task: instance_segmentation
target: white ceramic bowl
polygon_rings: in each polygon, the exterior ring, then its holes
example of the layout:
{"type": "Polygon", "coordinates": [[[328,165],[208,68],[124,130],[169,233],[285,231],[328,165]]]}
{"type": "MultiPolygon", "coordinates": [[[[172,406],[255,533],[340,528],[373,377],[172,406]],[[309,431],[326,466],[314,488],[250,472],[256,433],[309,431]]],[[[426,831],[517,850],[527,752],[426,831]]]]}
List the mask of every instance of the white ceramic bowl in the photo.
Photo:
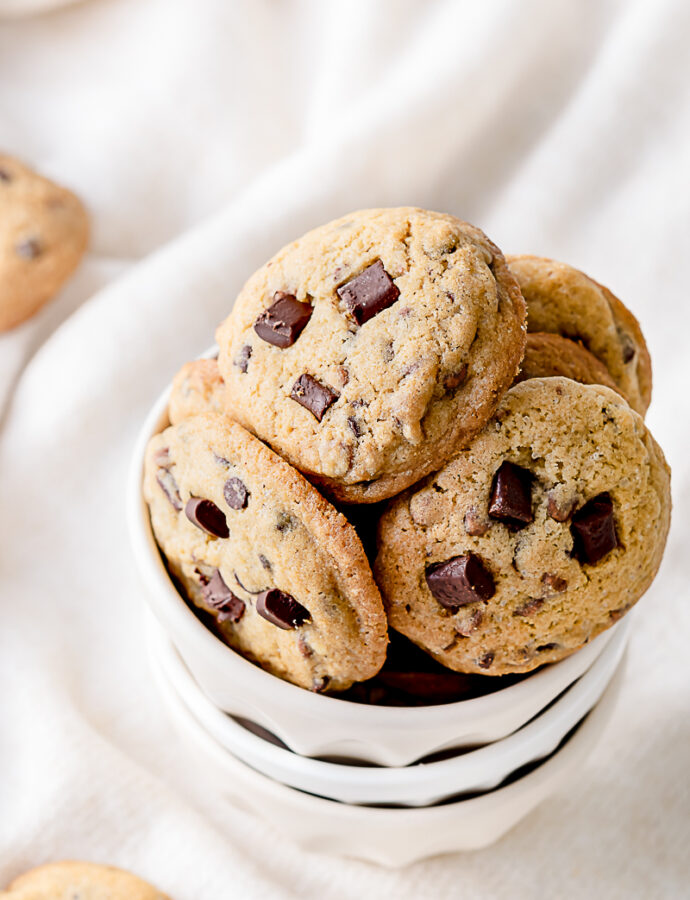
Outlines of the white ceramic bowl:
{"type": "Polygon", "coordinates": [[[148,415],[135,446],[128,484],[128,519],[133,551],[144,583],[146,601],[206,694],[222,710],[255,722],[277,735],[290,749],[301,755],[350,757],[390,766],[404,766],[444,748],[477,746],[503,738],[529,721],[588,669],[614,635],[617,624],[577,652],[557,663],[545,667],[517,683],[485,696],[449,704],[410,708],[369,706],[306,691],[268,673],[244,659],[208,630],[182,599],[169,576],[153,536],[142,490],[144,452],[149,438],[167,425],[168,388],[161,394],[148,415]]]}
{"type": "Polygon", "coordinates": [[[480,849],[497,841],[540,803],[575,777],[581,782],[586,776],[582,768],[613,712],[622,680],[623,661],[599,702],[559,750],[528,774],[495,791],[444,805],[413,809],[387,809],[348,805],[310,795],[278,783],[241,762],[212,738],[188,710],[154,660],[154,673],[168,712],[182,740],[179,752],[188,754],[190,785],[205,794],[212,790],[216,802],[249,809],[286,837],[306,850],[359,858],[387,866],[401,866],[442,853],[480,849]]]}
{"type": "Polygon", "coordinates": [[[404,767],[381,768],[339,764],[300,756],[253,733],[212,704],[197,684],[169,639],[155,621],[151,621],[149,631],[150,652],[170,686],[204,730],[237,758],[266,775],[289,786],[327,798],[347,803],[376,805],[427,806],[463,793],[484,792],[494,788],[520,768],[552,753],[565,736],[597,703],[614,674],[627,645],[629,621],[619,630],[589,670],[538,716],[508,737],[475,750],[443,760],[404,767]]]}

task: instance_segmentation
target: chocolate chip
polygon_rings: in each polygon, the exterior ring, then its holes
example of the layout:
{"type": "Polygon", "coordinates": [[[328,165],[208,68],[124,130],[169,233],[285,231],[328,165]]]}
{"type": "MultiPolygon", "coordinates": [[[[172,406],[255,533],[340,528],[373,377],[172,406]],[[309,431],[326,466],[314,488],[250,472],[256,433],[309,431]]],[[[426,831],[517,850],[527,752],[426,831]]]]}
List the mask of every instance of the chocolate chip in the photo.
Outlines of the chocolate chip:
{"type": "Polygon", "coordinates": [[[208,607],[222,614],[218,616],[218,621],[226,621],[239,622],[245,610],[245,604],[242,600],[232,593],[224,581],[218,569],[216,569],[210,579],[202,588],[202,594],[204,601],[208,607]]]}
{"type": "Polygon", "coordinates": [[[244,345],[241,349],[234,363],[235,366],[243,373],[247,372],[249,363],[252,353],[252,347],[249,345],[244,345]]]}
{"type": "Polygon", "coordinates": [[[609,616],[612,622],[616,622],[620,620],[629,610],[631,608],[631,604],[629,604],[624,606],[610,611],[609,616]]]}
{"type": "Polygon", "coordinates": [[[284,292],[278,292],[274,295],[272,305],[259,316],[254,325],[254,330],[261,339],[274,346],[284,349],[294,344],[309,320],[313,312],[313,307],[309,304],[298,301],[294,295],[284,292]]]}
{"type": "Polygon", "coordinates": [[[355,417],[348,417],[347,421],[350,428],[354,435],[358,438],[362,436],[362,432],[359,423],[355,417]]]}
{"type": "Polygon", "coordinates": [[[356,276],[338,288],[337,293],[357,323],[362,325],[379,313],[392,305],[399,297],[400,291],[383,267],[383,263],[380,260],[369,266],[356,276]]]}
{"type": "Polygon", "coordinates": [[[555,593],[561,593],[567,590],[568,584],[567,580],[557,575],[549,573],[544,573],[542,576],[541,581],[549,590],[555,593]]]}
{"type": "Polygon", "coordinates": [[[302,656],[307,659],[313,656],[314,651],[305,639],[303,635],[300,635],[298,639],[298,648],[302,656]]]}
{"type": "Polygon", "coordinates": [[[513,612],[513,616],[519,617],[528,616],[537,611],[543,606],[545,602],[543,598],[531,598],[518,607],[513,612]]]}
{"type": "Polygon", "coordinates": [[[313,679],[312,688],[313,692],[319,693],[323,692],[328,686],[330,682],[330,678],[324,675],[313,679]]]}
{"type": "Polygon", "coordinates": [[[262,592],[257,596],[256,609],[258,614],[271,623],[285,630],[296,628],[311,618],[309,612],[290,595],[274,588],[262,592]]]}
{"type": "Polygon", "coordinates": [[[533,520],[531,505],[531,475],[529,471],[512,463],[505,461],[500,467],[494,476],[488,513],[491,517],[497,519],[514,528],[522,528],[533,520]]]}
{"type": "Polygon", "coordinates": [[[37,258],[44,251],[41,244],[36,238],[30,238],[21,241],[15,244],[15,251],[22,259],[31,260],[37,258]]]}
{"type": "Polygon", "coordinates": [[[262,566],[266,571],[271,572],[272,570],[272,566],[269,560],[263,554],[259,554],[259,560],[262,566]]]}
{"type": "Polygon", "coordinates": [[[228,468],[230,465],[230,461],[214,452],[214,458],[217,463],[222,466],[228,468]]]}
{"type": "Polygon", "coordinates": [[[222,511],[210,500],[202,498],[190,497],[185,507],[185,513],[188,519],[201,530],[214,537],[229,538],[229,531],[225,517],[222,511]]]}
{"type": "Polygon", "coordinates": [[[490,668],[494,660],[495,653],[489,652],[484,654],[481,658],[477,660],[477,664],[480,668],[485,669],[490,668]]]}
{"type": "Polygon", "coordinates": [[[160,468],[156,476],[156,480],[158,484],[175,510],[180,511],[183,505],[176,480],[168,468],[160,468]]]}
{"type": "Polygon", "coordinates": [[[235,510],[246,508],[248,503],[249,492],[243,482],[238,477],[233,477],[225,482],[223,490],[224,497],[229,507],[235,510]]]}
{"type": "Polygon", "coordinates": [[[163,447],[155,452],[154,456],[154,460],[158,466],[163,466],[167,465],[170,461],[170,451],[168,447],[163,447]]]}
{"type": "Polygon", "coordinates": [[[609,494],[605,492],[590,500],[573,515],[571,527],[571,533],[573,537],[573,553],[582,562],[593,564],[601,560],[618,545],[613,512],[613,504],[609,494]]]}
{"type": "Polygon", "coordinates": [[[297,520],[287,512],[282,512],[277,515],[276,528],[279,532],[284,533],[293,530],[297,524],[297,520]]]}
{"type": "Polygon", "coordinates": [[[475,602],[480,599],[486,601],[494,595],[495,587],[493,578],[480,559],[474,553],[467,553],[427,567],[425,575],[426,582],[435,599],[446,609],[455,610],[466,604],[475,602]]]}
{"type": "Polygon", "coordinates": [[[11,182],[12,178],[10,174],[10,173],[5,170],[0,168],[0,181],[2,181],[7,183],[11,182]]]}
{"type": "Polygon", "coordinates": [[[470,508],[466,513],[464,517],[464,527],[467,534],[471,536],[482,536],[488,530],[490,523],[485,518],[481,517],[475,508],[470,508]]]}
{"type": "Polygon", "coordinates": [[[618,331],[619,337],[621,344],[624,364],[628,363],[634,358],[636,351],[636,347],[631,337],[626,333],[618,331]]]}
{"type": "Polygon", "coordinates": [[[550,642],[546,644],[541,645],[536,648],[536,652],[539,653],[548,651],[552,651],[556,649],[560,646],[557,642],[550,642]]]}
{"type": "Polygon", "coordinates": [[[463,364],[458,371],[445,377],[443,383],[444,388],[448,391],[454,390],[465,382],[467,376],[468,368],[467,364],[463,364]]]}
{"type": "Polygon", "coordinates": [[[461,619],[459,615],[454,621],[454,627],[458,635],[464,637],[468,637],[479,628],[482,623],[484,614],[481,608],[476,608],[467,618],[461,619]]]}
{"type": "Polygon", "coordinates": [[[570,517],[576,504],[576,499],[558,501],[553,495],[549,495],[547,502],[547,515],[556,521],[561,522],[567,521],[570,517]]]}
{"type": "Polygon", "coordinates": [[[327,409],[338,399],[340,395],[327,386],[322,384],[310,375],[304,374],[297,379],[292,388],[290,397],[313,414],[320,423],[327,409]]]}

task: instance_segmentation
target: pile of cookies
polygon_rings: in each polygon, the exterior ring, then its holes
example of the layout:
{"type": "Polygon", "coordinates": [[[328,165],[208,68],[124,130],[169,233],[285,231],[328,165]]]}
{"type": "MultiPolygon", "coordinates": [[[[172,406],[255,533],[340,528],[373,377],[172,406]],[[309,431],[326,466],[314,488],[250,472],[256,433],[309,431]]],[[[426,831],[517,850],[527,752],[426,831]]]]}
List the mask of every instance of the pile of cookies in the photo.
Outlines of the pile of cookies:
{"type": "Polygon", "coordinates": [[[149,441],[143,486],[155,536],[184,597],[229,645],[269,671],[304,688],[382,702],[406,695],[412,703],[454,699],[494,675],[517,677],[574,652],[625,614],[650,586],[661,560],[670,521],[670,474],[664,456],[642,420],[651,395],[651,361],[637,320],[610,291],[568,265],[535,257],[506,257],[481,231],[451,216],[412,208],[360,211],[316,229],[281,250],[249,279],[217,333],[218,357],[186,364],[174,379],[169,406],[170,426],[149,441]],[[396,640],[386,665],[389,630],[396,640]]]}

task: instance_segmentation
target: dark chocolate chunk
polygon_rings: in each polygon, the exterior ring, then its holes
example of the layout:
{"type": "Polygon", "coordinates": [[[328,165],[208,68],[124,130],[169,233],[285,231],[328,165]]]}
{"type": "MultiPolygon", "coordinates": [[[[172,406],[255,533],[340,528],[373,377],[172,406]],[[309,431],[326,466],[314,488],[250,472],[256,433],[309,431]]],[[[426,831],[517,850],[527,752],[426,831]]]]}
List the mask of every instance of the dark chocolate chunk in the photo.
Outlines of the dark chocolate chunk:
{"type": "Polygon", "coordinates": [[[549,590],[555,593],[561,593],[567,590],[568,584],[567,580],[557,575],[549,573],[544,573],[542,576],[541,581],[549,590]]]}
{"type": "Polygon", "coordinates": [[[631,337],[626,333],[618,331],[619,337],[621,344],[624,364],[628,363],[634,358],[636,351],[636,347],[631,337]]]}
{"type": "Polygon", "coordinates": [[[550,642],[546,644],[541,645],[536,648],[537,653],[555,650],[561,646],[556,642],[550,642]]]}
{"type": "Polygon", "coordinates": [[[543,598],[530,598],[514,610],[513,615],[517,617],[528,616],[537,611],[543,606],[545,602],[543,598]]]}
{"type": "Polygon", "coordinates": [[[477,664],[480,668],[485,669],[490,668],[494,660],[494,652],[489,652],[484,654],[481,658],[477,660],[477,664]]]}
{"type": "Polygon", "coordinates": [[[312,413],[320,423],[326,410],[338,399],[340,395],[308,374],[302,374],[292,386],[290,397],[312,413]]]}
{"type": "Polygon", "coordinates": [[[0,168],[0,181],[8,183],[12,180],[10,173],[5,170],[0,168]]]}
{"type": "Polygon", "coordinates": [[[156,476],[156,481],[173,507],[178,511],[182,510],[183,505],[176,480],[168,468],[160,468],[156,476]]]}
{"type": "Polygon", "coordinates": [[[354,417],[348,417],[347,421],[349,426],[355,437],[361,437],[362,433],[358,420],[354,417]]]}
{"type": "Polygon", "coordinates": [[[399,297],[400,291],[384,268],[382,262],[379,260],[338,288],[337,293],[357,323],[362,325],[379,313],[392,305],[399,297]]]}
{"type": "Polygon", "coordinates": [[[36,238],[28,238],[15,244],[15,251],[17,255],[24,259],[31,260],[40,256],[43,250],[41,243],[36,238]]]}
{"type": "Polygon", "coordinates": [[[297,520],[287,512],[280,512],[277,517],[276,524],[276,528],[281,534],[292,530],[297,526],[297,520]]]}
{"type": "Polygon", "coordinates": [[[486,533],[490,525],[488,521],[480,516],[478,512],[475,508],[469,508],[464,517],[464,527],[467,534],[471,536],[481,536],[486,533]]]}
{"type": "Polygon", "coordinates": [[[499,520],[514,528],[522,528],[533,520],[531,505],[531,475],[529,471],[512,463],[504,461],[494,476],[489,507],[489,516],[499,520]]]}
{"type": "Polygon", "coordinates": [[[454,390],[464,383],[466,379],[468,370],[468,364],[463,364],[458,371],[445,377],[443,383],[444,388],[448,391],[454,390]]]}
{"type": "Polygon", "coordinates": [[[276,626],[286,630],[296,628],[311,618],[309,612],[301,604],[288,594],[274,588],[262,592],[257,596],[256,609],[259,615],[276,626]]]}
{"type": "Polygon", "coordinates": [[[465,555],[453,557],[443,562],[436,563],[428,567],[425,574],[426,582],[435,599],[446,609],[455,610],[466,604],[475,602],[480,599],[486,601],[494,595],[495,587],[493,578],[480,559],[473,552],[465,555]]]}
{"type": "Polygon", "coordinates": [[[609,494],[605,492],[591,499],[573,515],[571,526],[571,533],[573,537],[573,547],[574,555],[582,562],[593,564],[601,560],[618,545],[613,512],[613,504],[609,494]]]}
{"type": "Polygon", "coordinates": [[[233,477],[225,482],[223,490],[224,497],[229,507],[236,510],[246,508],[248,503],[249,493],[243,482],[238,477],[233,477]]]}
{"type": "Polygon", "coordinates": [[[243,374],[247,372],[249,363],[252,353],[252,347],[249,345],[244,345],[241,349],[234,363],[243,374]]]}
{"type": "Polygon", "coordinates": [[[313,679],[312,690],[317,693],[320,693],[326,690],[330,682],[329,676],[324,675],[313,679]]]}
{"type": "Polygon", "coordinates": [[[185,507],[185,513],[188,519],[201,530],[214,537],[229,538],[229,531],[225,517],[222,511],[210,500],[202,498],[190,497],[185,507]]]}
{"type": "Polygon", "coordinates": [[[245,604],[242,600],[232,593],[224,581],[218,569],[216,569],[210,579],[202,587],[202,593],[204,601],[208,607],[221,613],[218,618],[219,622],[228,620],[235,622],[240,620],[245,610],[245,604]]]}
{"type": "Polygon", "coordinates": [[[567,521],[570,517],[576,504],[576,499],[558,501],[553,495],[549,495],[547,502],[547,514],[556,521],[561,522],[567,521]]]}
{"type": "Polygon", "coordinates": [[[274,346],[284,349],[294,344],[309,320],[313,312],[313,307],[309,304],[298,301],[294,295],[283,292],[277,292],[274,296],[272,305],[259,316],[254,325],[254,330],[261,339],[274,346]]]}

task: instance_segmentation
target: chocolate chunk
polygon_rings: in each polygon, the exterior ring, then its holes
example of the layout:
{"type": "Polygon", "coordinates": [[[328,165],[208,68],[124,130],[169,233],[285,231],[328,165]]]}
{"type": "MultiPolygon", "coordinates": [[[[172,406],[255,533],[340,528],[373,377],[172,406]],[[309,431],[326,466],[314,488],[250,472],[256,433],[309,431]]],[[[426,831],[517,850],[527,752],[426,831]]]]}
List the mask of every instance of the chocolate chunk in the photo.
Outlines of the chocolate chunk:
{"type": "Polygon", "coordinates": [[[224,514],[211,500],[201,498],[191,497],[185,507],[185,513],[188,519],[201,530],[214,537],[229,538],[229,531],[224,514]]]}
{"type": "Polygon", "coordinates": [[[24,259],[31,260],[40,256],[43,251],[42,246],[38,240],[34,238],[30,238],[21,241],[15,244],[15,251],[17,255],[24,259]]]}
{"type": "Polygon", "coordinates": [[[323,692],[328,686],[330,682],[329,676],[324,675],[313,679],[312,688],[313,692],[319,693],[323,692]]]}
{"type": "Polygon", "coordinates": [[[626,333],[618,331],[618,332],[622,350],[624,364],[628,363],[634,358],[636,351],[635,345],[631,337],[626,333]]]}
{"type": "Polygon", "coordinates": [[[354,417],[348,417],[347,421],[350,428],[354,435],[354,436],[358,438],[362,436],[362,432],[358,420],[354,417]]]}
{"type": "Polygon", "coordinates": [[[247,372],[249,363],[252,353],[252,347],[249,345],[244,345],[241,349],[234,363],[235,366],[243,373],[247,372]]]}
{"type": "Polygon", "coordinates": [[[170,461],[170,452],[168,447],[163,447],[155,452],[154,456],[154,460],[158,466],[166,466],[170,461]]]}
{"type": "Polygon", "coordinates": [[[490,525],[488,521],[480,516],[478,512],[475,508],[470,508],[466,513],[464,517],[464,527],[467,534],[471,536],[481,536],[486,533],[490,525]]]}
{"type": "Polygon", "coordinates": [[[295,343],[313,313],[313,307],[309,304],[298,301],[294,295],[283,292],[277,292],[274,296],[272,305],[259,316],[254,325],[254,329],[258,336],[268,343],[282,349],[286,348],[295,343]]]}
{"type": "Polygon", "coordinates": [[[8,183],[11,182],[12,178],[10,174],[5,170],[0,168],[0,181],[8,183]]]}
{"type": "Polygon", "coordinates": [[[536,648],[537,653],[549,651],[553,651],[561,646],[556,642],[550,642],[546,644],[541,645],[536,648]]]}
{"type": "Polygon", "coordinates": [[[582,562],[593,564],[601,560],[618,545],[613,512],[613,504],[609,494],[605,492],[590,500],[573,515],[571,527],[574,555],[582,562]]]}
{"type": "Polygon", "coordinates": [[[281,534],[292,530],[297,526],[297,520],[287,512],[279,512],[276,523],[276,528],[281,534]]]}
{"type": "Polygon", "coordinates": [[[473,632],[479,628],[482,623],[484,614],[481,608],[476,608],[467,618],[461,619],[459,615],[454,622],[454,627],[458,636],[465,637],[469,637],[473,632]]]}
{"type": "Polygon", "coordinates": [[[561,522],[567,521],[570,517],[577,502],[575,498],[567,501],[563,500],[559,502],[553,495],[549,495],[547,502],[547,514],[556,521],[561,522]]]}
{"type": "Polygon", "coordinates": [[[202,588],[202,594],[204,601],[208,607],[221,613],[218,618],[219,621],[226,621],[239,622],[245,610],[245,604],[242,600],[232,593],[224,581],[218,569],[216,569],[210,579],[202,588]]]}
{"type": "Polygon", "coordinates": [[[327,386],[322,384],[310,375],[304,374],[297,379],[292,388],[290,397],[312,413],[320,423],[327,409],[338,399],[340,395],[327,386]]]}
{"type": "Polygon", "coordinates": [[[533,520],[531,505],[531,475],[529,471],[512,463],[505,461],[494,475],[488,515],[514,528],[522,528],[533,520]]]}
{"type": "Polygon", "coordinates": [[[549,573],[544,573],[542,576],[541,581],[549,590],[555,593],[561,593],[567,590],[568,584],[567,580],[557,575],[549,573]]]}
{"type": "Polygon", "coordinates": [[[444,388],[448,391],[454,390],[464,383],[466,379],[468,370],[467,364],[463,364],[458,371],[444,378],[443,383],[444,388]]]}
{"type": "Polygon", "coordinates": [[[286,630],[296,628],[311,618],[309,612],[290,595],[274,588],[262,592],[257,596],[256,609],[259,615],[276,626],[286,630]]]}
{"type": "Polygon", "coordinates": [[[267,557],[262,554],[259,554],[259,560],[262,566],[266,571],[271,572],[272,570],[272,566],[270,562],[267,557]]]}
{"type": "Polygon", "coordinates": [[[543,606],[545,602],[543,598],[531,598],[514,610],[513,615],[517,617],[528,616],[537,611],[543,606]]]}
{"type": "Polygon", "coordinates": [[[230,468],[230,461],[214,452],[213,454],[216,462],[220,465],[226,468],[230,468]]]}
{"type": "Polygon", "coordinates": [[[183,505],[176,480],[168,468],[160,468],[156,476],[156,480],[158,484],[175,510],[180,511],[183,505]]]}
{"type": "Polygon", "coordinates": [[[400,291],[383,267],[383,263],[379,260],[337,289],[337,293],[357,323],[362,325],[379,313],[392,305],[399,297],[400,291]]]}
{"type": "Polygon", "coordinates": [[[481,668],[486,669],[490,668],[494,660],[495,653],[489,652],[484,654],[481,658],[477,660],[477,665],[481,668]]]}
{"type": "Polygon", "coordinates": [[[225,482],[223,490],[224,497],[229,507],[236,510],[246,508],[248,503],[249,493],[243,482],[238,477],[233,477],[225,482]]]}
{"type": "Polygon", "coordinates": [[[426,582],[435,599],[445,608],[453,611],[466,604],[475,602],[480,599],[486,601],[494,595],[495,587],[493,578],[480,559],[473,552],[468,554],[454,557],[428,567],[425,574],[426,582]]]}
{"type": "Polygon", "coordinates": [[[305,639],[303,635],[300,635],[298,639],[298,648],[302,656],[307,659],[313,656],[314,651],[305,639]]]}

